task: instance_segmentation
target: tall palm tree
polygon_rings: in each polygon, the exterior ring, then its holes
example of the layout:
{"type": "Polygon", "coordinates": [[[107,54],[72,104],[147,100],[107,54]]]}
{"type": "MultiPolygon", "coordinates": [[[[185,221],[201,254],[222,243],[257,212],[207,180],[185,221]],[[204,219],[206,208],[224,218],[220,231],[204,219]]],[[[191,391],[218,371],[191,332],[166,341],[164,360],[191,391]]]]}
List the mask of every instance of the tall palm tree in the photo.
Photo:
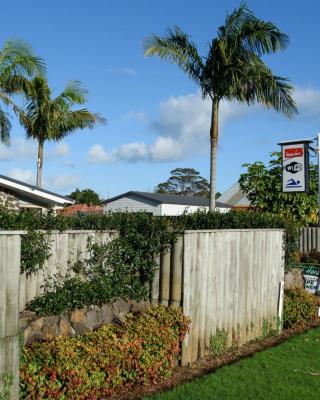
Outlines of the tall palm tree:
{"type": "Polygon", "coordinates": [[[144,46],[145,56],[156,56],[177,64],[189,77],[199,85],[203,98],[211,99],[210,156],[210,210],[215,210],[216,172],[216,165],[218,138],[218,119],[219,105],[222,100],[245,102],[249,105],[256,103],[262,103],[268,108],[272,108],[291,118],[297,111],[292,95],[292,87],[287,79],[273,74],[267,66],[261,59],[262,55],[276,52],[285,49],[289,42],[288,36],[280,32],[278,28],[271,22],[258,19],[248,8],[244,2],[226,18],[224,25],[218,28],[218,36],[210,41],[208,52],[205,57],[200,56],[196,46],[180,28],[169,29],[165,35],[161,36],[154,34],[145,39],[144,46]]]}
{"type": "MultiPolygon", "coordinates": [[[[27,77],[31,77],[36,75],[43,74],[45,69],[43,61],[34,55],[31,47],[27,43],[17,40],[5,42],[3,47],[0,51],[0,100],[3,105],[14,105],[11,96],[22,91],[27,77]]],[[[0,141],[8,145],[10,141],[10,134],[11,124],[6,111],[0,104],[0,141]]]]}
{"type": "Polygon", "coordinates": [[[78,105],[83,104],[86,100],[86,90],[82,88],[81,83],[77,81],[73,81],[69,82],[63,91],[56,97],[52,99],[52,92],[49,87],[47,81],[44,77],[38,76],[29,81],[25,88],[25,106],[23,110],[15,109],[19,117],[21,123],[26,130],[27,138],[35,139],[38,143],[37,172],[36,187],[42,187],[42,177],[43,159],[44,143],[47,141],[60,141],[68,135],[78,129],[91,128],[98,122],[105,122],[98,114],[94,114],[84,108],[73,110],[74,105],[78,105]]]}

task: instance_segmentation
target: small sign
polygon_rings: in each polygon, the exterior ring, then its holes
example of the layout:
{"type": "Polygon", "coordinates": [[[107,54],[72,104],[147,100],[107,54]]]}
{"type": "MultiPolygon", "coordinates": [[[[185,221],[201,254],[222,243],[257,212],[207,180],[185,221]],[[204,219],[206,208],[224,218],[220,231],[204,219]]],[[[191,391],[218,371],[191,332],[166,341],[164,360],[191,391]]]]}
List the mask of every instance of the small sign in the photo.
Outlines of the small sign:
{"type": "Polygon", "coordinates": [[[308,292],[316,294],[320,289],[320,266],[310,264],[310,265],[306,264],[302,266],[302,271],[304,282],[304,286],[305,288],[308,292]]]}
{"type": "Polygon", "coordinates": [[[300,141],[295,141],[278,143],[282,146],[282,164],[283,170],[282,175],[283,185],[283,192],[309,192],[309,152],[308,152],[310,140],[302,140],[300,141]]]}

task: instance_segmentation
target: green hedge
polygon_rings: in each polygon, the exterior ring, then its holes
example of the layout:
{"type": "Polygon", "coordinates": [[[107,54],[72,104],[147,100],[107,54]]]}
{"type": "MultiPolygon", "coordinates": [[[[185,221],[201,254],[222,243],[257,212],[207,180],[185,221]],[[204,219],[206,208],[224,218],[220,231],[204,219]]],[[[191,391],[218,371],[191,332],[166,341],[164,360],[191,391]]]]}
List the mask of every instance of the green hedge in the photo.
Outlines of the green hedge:
{"type": "Polygon", "coordinates": [[[178,308],[160,306],[149,309],[145,315],[137,317],[130,315],[122,326],[106,325],[94,332],[71,339],[61,337],[52,339],[43,343],[36,343],[29,347],[24,348],[20,369],[20,398],[32,400],[37,399],[101,399],[111,395],[116,391],[139,384],[155,383],[163,377],[168,376],[175,365],[179,352],[181,343],[188,329],[189,321],[178,308]]]}
{"type": "Polygon", "coordinates": [[[290,328],[307,323],[311,322],[317,318],[318,308],[320,305],[320,299],[306,290],[301,288],[295,288],[293,289],[285,290],[284,298],[283,321],[283,325],[285,329],[290,328]]]}

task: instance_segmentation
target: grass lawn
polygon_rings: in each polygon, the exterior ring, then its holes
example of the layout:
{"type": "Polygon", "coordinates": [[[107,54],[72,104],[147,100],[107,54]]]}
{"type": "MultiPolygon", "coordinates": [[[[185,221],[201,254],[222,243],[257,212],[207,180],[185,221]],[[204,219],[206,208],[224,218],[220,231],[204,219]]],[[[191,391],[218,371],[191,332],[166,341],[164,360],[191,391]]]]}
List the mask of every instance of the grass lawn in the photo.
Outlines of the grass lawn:
{"type": "Polygon", "coordinates": [[[184,400],[188,399],[197,400],[215,399],[224,400],[249,400],[283,400],[320,399],[320,328],[316,328],[303,335],[297,336],[278,346],[256,354],[249,358],[219,369],[215,372],[186,384],[182,385],[171,391],[154,396],[152,400],[184,400]]]}

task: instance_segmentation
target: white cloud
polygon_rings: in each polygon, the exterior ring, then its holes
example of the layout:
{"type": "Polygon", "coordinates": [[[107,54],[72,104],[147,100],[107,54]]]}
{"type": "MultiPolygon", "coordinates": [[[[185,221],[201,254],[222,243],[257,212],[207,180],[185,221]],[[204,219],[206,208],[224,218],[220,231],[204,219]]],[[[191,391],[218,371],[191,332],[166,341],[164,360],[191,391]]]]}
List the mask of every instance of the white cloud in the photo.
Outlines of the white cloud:
{"type": "Polygon", "coordinates": [[[45,182],[44,187],[49,190],[63,190],[63,191],[72,189],[79,183],[80,179],[78,175],[74,175],[64,174],[48,178],[45,182]]]}
{"type": "Polygon", "coordinates": [[[65,157],[69,155],[70,153],[70,151],[68,145],[66,143],[60,142],[61,143],[57,143],[55,147],[55,154],[59,157],[65,157]]]}
{"type": "Polygon", "coordinates": [[[13,139],[10,146],[5,146],[4,144],[0,144],[0,161],[6,161],[14,159],[35,159],[37,152],[37,145],[35,141],[31,140],[26,140],[20,137],[13,139]]]}
{"type": "Polygon", "coordinates": [[[143,112],[139,112],[131,111],[124,115],[124,117],[127,119],[133,119],[139,122],[145,122],[147,119],[147,113],[143,112]]]}
{"type": "Polygon", "coordinates": [[[109,154],[104,150],[103,146],[99,144],[94,144],[90,149],[88,155],[88,159],[89,163],[96,164],[110,163],[114,161],[113,160],[110,154],[109,154]]]}
{"type": "Polygon", "coordinates": [[[36,177],[35,173],[31,170],[26,169],[12,168],[12,169],[8,171],[7,175],[12,178],[20,181],[34,185],[36,181],[36,177]]]}
{"type": "Polygon", "coordinates": [[[312,88],[306,88],[296,87],[294,93],[294,98],[297,104],[298,110],[302,117],[320,117],[320,90],[312,88]]]}
{"type": "MultiPolygon", "coordinates": [[[[160,104],[159,118],[151,124],[151,129],[158,134],[154,142],[150,144],[143,142],[133,142],[121,145],[108,151],[101,145],[97,144],[91,147],[89,151],[88,158],[89,162],[94,163],[135,162],[143,161],[150,162],[163,162],[176,161],[180,160],[191,152],[199,152],[206,148],[208,144],[209,132],[211,116],[211,105],[209,100],[203,100],[200,94],[191,94],[183,96],[172,97],[160,104]]],[[[222,102],[220,108],[220,127],[223,127],[227,120],[242,116],[246,112],[246,107],[237,103],[232,103],[222,102]]],[[[137,117],[136,113],[130,113],[130,117],[137,117]]]]}

